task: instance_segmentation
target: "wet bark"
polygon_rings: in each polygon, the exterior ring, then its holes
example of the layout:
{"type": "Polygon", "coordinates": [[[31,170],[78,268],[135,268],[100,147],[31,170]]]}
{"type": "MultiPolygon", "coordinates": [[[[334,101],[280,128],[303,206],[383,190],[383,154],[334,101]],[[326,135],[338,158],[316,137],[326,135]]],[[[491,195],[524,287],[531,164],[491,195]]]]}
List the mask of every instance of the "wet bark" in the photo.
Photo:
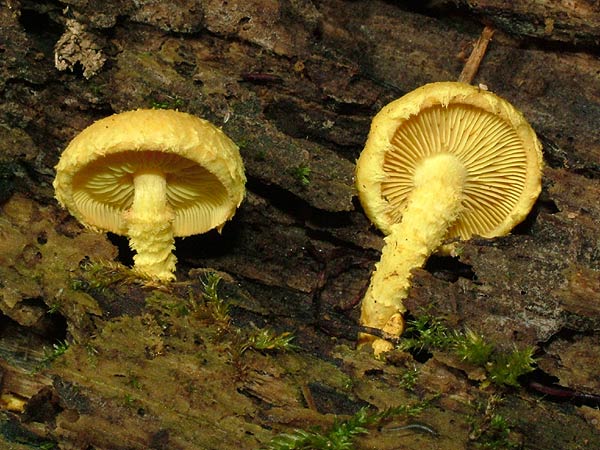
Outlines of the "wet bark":
{"type": "Polygon", "coordinates": [[[591,0],[569,2],[445,1],[414,2],[273,0],[172,2],[115,0],[103,2],[7,0],[0,5],[0,389],[0,442],[18,449],[22,443],[55,443],[58,448],[261,448],[278,432],[331,426],[334,415],[354,414],[362,405],[382,409],[439,395],[421,419],[436,426],[437,437],[375,429],[356,444],[358,448],[478,448],[490,422],[485,406],[493,392],[506,398],[494,411],[511,419],[510,442],[529,448],[600,448],[597,410],[574,401],[561,409],[550,401],[532,402],[536,393],[487,387],[468,379],[478,377],[455,360],[439,354],[421,362],[400,351],[384,362],[354,348],[360,299],[382,244],[382,235],[369,224],[355,195],[352,173],[373,116],[384,104],[427,82],[457,79],[485,24],[496,30],[472,83],[485,85],[521,109],[544,143],[544,190],[531,216],[508,237],[464,242],[457,258],[436,257],[415,273],[407,307],[414,316],[425,310],[458,330],[471,328],[502,348],[535,346],[539,380],[591,396],[600,394],[597,365],[600,354],[600,183],[600,60],[600,6],[591,0]],[[221,235],[215,232],[176,241],[179,282],[167,289],[131,284],[110,264],[131,262],[126,239],[84,231],[52,198],[53,167],[70,138],[95,120],[115,112],[143,107],[172,107],[212,120],[240,146],[248,179],[246,200],[221,235]],[[220,294],[229,304],[228,323],[219,323],[201,300],[189,316],[165,307],[203,296],[203,267],[221,272],[220,294]],[[240,352],[241,343],[257,326],[296,334],[297,353],[240,352]],[[109,269],[97,286],[89,271],[89,261],[102,261],[109,269]],[[50,360],[43,350],[66,340],[70,349],[50,360]],[[401,382],[408,369],[419,371],[417,384],[408,390],[401,382]]]}

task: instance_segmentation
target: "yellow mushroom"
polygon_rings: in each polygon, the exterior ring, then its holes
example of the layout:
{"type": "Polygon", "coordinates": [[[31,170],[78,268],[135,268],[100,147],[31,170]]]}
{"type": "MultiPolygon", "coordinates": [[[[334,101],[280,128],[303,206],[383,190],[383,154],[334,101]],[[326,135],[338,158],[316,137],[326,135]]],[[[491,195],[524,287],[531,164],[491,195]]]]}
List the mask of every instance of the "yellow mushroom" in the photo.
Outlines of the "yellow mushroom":
{"type": "MultiPolygon", "coordinates": [[[[376,266],[362,304],[361,323],[398,337],[403,331],[404,300],[408,294],[412,269],[422,267],[431,253],[448,241],[470,238],[475,235],[489,238],[506,234],[528,214],[541,189],[542,155],[541,146],[533,130],[521,113],[505,100],[492,93],[467,84],[454,82],[439,82],[426,85],[387,105],[374,117],[365,147],[357,162],[356,181],[361,203],[369,219],[386,234],[380,262],[376,266]]],[[[365,334],[360,337],[360,343],[372,342],[375,353],[391,350],[392,345],[387,341],[365,334]]]]}
{"type": "Polygon", "coordinates": [[[54,183],[56,199],[85,226],[98,231],[107,231],[128,236],[131,248],[135,251],[134,268],[146,276],[165,281],[174,279],[176,258],[172,253],[174,246],[174,237],[204,233],[214,228],[219,230],[234,214],[245,194],[245,178],[243,164],[238,148],[221,130],[207,121],[183,112],[155,109],[149,110],[139,109],[109,116],[89,126],[73,139],[63,153],[57,165],[54,183]]]}

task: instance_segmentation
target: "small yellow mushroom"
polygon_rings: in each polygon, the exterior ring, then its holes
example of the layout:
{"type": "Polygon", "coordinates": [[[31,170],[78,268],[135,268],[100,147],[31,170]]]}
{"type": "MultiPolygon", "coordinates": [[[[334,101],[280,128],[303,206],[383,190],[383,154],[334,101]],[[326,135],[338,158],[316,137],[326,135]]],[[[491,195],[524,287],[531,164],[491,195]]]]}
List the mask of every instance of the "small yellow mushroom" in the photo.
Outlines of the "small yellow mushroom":
{"type": "Polygon", "coordinates": [[[245,177],[243,163],[237,146],[218,128],[207,121],[183,112],[155,109],[149,110],[139,109],[109,116],[89,126],[73,139],[63,153],[57,165],[54,186],[57,200],[88,228],[129,236],[130,247],[135,251],[134,268],[144,275],[163,281],[173,280],[176,261],[173,251],[175,237],[204,233],[215,228],[220,231],[226,221],[232,217],[245,195],[245,177]]]}
{"type": "MultiPolygon", "coordinates": [[[[361,323],[398,337],[403,331],[404,300],[408,294],[412,270],[423,266],[430,254],[438,249],[447,241],[470,238],[473,234],[489,238],[506,234],[528,214],[541,190],[542,155],[541,146],[533,130],[521,113],[505,100],[492,93],[467,84],[454,82],[439,82],[426,85],[385,106],[373,119],[366,145],[357,162],[356,181],[361,203],[369,219],[386,234],[380,262],[376,266],[362,304],[361,323]]],[[[392,349],[390,342],[365,334],[360,336],[360,343],[371,342],[376,354],[392,349]]]]}

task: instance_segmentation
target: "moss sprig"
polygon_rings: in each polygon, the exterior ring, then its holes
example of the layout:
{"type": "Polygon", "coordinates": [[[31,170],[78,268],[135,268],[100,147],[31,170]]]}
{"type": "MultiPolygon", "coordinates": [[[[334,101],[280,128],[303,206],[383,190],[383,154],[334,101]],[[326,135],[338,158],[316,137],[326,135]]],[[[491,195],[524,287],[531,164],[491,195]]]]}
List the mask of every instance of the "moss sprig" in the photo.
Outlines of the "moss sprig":
{"type": "Polygon", "coordinates": [[[428,314],[424,314],[412,320],[408,321],[405,331],[399,346],[401,350],[414,352],[418,353],[423,351],[438,350],[444,350],[450,348],[455,342],[454,336],[441,320],[428,314]]]}
{"type": "Polygon", "coordinates": [[[492,395],[488,399],[481,418],[470,420],[471,430],[469,434],[469,439],[474,443],[476,448],[480,449],[497,450],[505,450],[521,448],[520,443],[514,441],[514,437],[511,428],[510,421],[497,411],[503,400],[500,396],[492,395]]]}
{"type": "Polygon", "coordinates": [[[518,378],[522,375],[526,374],[534,370],[535,359],[533,357],[534,347],[528,347],[523,349],[519,349],[515,348],[512,352],[507,353],[503,352],[497,352],[494,357],[486,366],[490,379],[495,383],[501,385],[507,385],[517,387],[519,386],[518,378]]]}
{"type": "Polygon", "coordinates": [[[65,354],[69,347],[69,343],[65,340],[59,340],[53,344],[50,348],[44,347],[44,355],[40,361],[35,371],[37,371],[49,366],[57,359],[61,356],[65,354]]]}
{"type": "Polygon", "coordinates": [[[490,343],[485,341],[483,337],[469,329],[467,329],[463,332],[456,332],[456,340],[454,344],[454,350],[459,357],[468,363],[479,366],[484,366],[491,360],[494,350],[494,346],[490,343]]]}
{"type": "Polygon", "coordinates": [[[219,284],[222,278],[215,272],[207,272],[201,282],[203,290],[202,295],[205,301],[205,304],[214,320],[223,328],[228,328],[230,324],[231,320],[229,303],[224,300],[219,296],[218,289],[219,284]]]}
{"type": "Polygon", "coordinates": [[[310,180],[311,170],[309,166],[303,165],[298,165],[290,169],[290,173],[298,182],[298,183],[304,187],[308,186],[310,184],[310,180]]]}
{"type": "Polygon", "coordinates": [[[256,332],[251,333],[241,347],[240,354],[245,352],[246,350],[251,349],[263,352],[268,351],[292,351],[298,348],[293,342],[295,336],[289,332],[285,332],[278,334],[272,330],[267,328],[254,330],[256,332]]]}
{"type": "Polygon", "coordinates": [[[232,326],[230,312],[230,304],[219,295],[219,284],[222,279],[217,272],[207,272],[203,277],[201,281],[202,285],[202,296],[206,310],[214,322],[218,325],[221,332],[226,332],[231,331],[237,337],[236,352],[237,356],[240,356],[248,350],[252,349],[260,352],[281,351],[292,351],[298,348],[293,342],[296,336],[289,332],[278,333],[268,328],[255,328],[248,332],[242,330],[232,326]]]}
{"type": "Polygon", "coordinates": [[[71,282],[71,289],[86,292],[97,291],[101,292],[113,285],[121,283],[128,284],[141,283],[145,281],[144,277],[140,273],[122,265],[111,261],[88,261],[81,265],[81,271],[82,277],[74,278],[71,282]]]}
{"type": "Polygon", "coordinates": [[[295,430],[291,433],[283,433],[273,438],[265,449],[270,450],[350,450],[354,448],[354,438],[369,433],[369,428],[377,427],[386,421],[399,416],[407,418],[419,415],[431,402],[426,400],[412,405],[403,405],[376,412],[371,411],[365,407],[361,408],[352,416],[345,420],[336,420],[329,430],[314,429],[310,430],[295,430]]]}

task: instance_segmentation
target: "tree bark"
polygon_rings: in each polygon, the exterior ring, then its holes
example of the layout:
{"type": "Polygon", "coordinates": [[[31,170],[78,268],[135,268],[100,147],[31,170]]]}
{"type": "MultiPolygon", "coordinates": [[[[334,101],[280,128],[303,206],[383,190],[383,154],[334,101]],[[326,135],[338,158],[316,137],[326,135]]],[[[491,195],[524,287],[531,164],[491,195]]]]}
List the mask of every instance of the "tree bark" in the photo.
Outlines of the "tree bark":
{"type": "Polygon", "coordinates": [[[7,0],[0,5],[0,445],[10,448],[50,445],[63,449],[171,448],[264,448],[276,434],[318,426],[324,430],[367,405],[373,411],[429,399],[430,405],[417,420],[435,429],[437,435],[392,431],[405,417],[375,429],[355,441],[356,448],[472,448],[498,438],[490,424],[494,414],[507,418],[511,426],[507,442],[529,448],[600,447],[596,406],[600,388],[595,367],[600,356],[600,229],[600,148],[599,15],[597,2],[428,1],[415,8],[410,2],[320,0],[188,0],[177,2],[115,0],[100,2],[7,0]],[[483,28],[489,24],[496,29],[472,83],[483,84],[521,109],[543,141],[546,165],[543,192],[531,216],[509,236],[492,240],[473,239],[461,244],[459,257],[434,257],[423,270],[415,271],[406,305],[412,315],[431,314],[457,330],[471,329],[505,350],[535,346],[539,376],[575,392],[569,411],[550,401],[532,402],[526,379],[518,393],[486,384],[485,375],[443,352],[423,358],[397,350],[381,361],[354,347],[361,299],[384,240],[362,213],[353,184],[354,164],[368,133],[371,118],[384,104],[425,83],[457,79],[483,28]],[[248,179],[246,200],[223,232],[176,240],[177,282],[167,287],[138,284],[116,263],[131,264],[126,239],[95,234],[80,227],[52,198],[53,168],[69,140],[90,123],[113,113],[143,107],[173,108],[201,116],[221,127],[240,147],[248,179]],[[262,329],[294,333],[298,351],[258,350],[247,343],[262,329]],[[207,297],[205,267],[219,273],[218,302],[207,297]],[[405,381],[412,372],[418,375],[410,387],[405,381]],[[505,397],[499,404],[491,392],[505,397]]]}

